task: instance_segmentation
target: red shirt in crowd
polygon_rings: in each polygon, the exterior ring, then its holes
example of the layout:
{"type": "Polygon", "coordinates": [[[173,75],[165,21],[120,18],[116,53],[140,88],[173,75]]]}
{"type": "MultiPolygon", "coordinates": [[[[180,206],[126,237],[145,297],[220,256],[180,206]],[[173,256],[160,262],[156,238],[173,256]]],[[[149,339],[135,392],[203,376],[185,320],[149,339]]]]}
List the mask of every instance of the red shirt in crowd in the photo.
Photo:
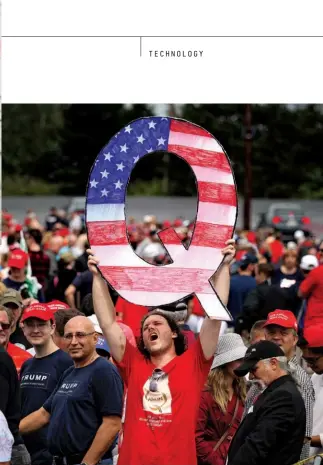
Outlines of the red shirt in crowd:
{"type": "Polygon", "coordinates": [[[151,361],[145,359],[141,353],[127,342],[124,356],[122,362],[118,366],[124,381],[128,388],[123,440],[119,453],[118,465],[196,465],[195,429],[201,393],[212,363],[212,359],[208,361],[205,359],[199,339],[183,354],[176,357],[163,367],[163,373],[155,382],[152,378],[155,367],[151,361]]]}
{"type": "Polygon", "coordinates": [[[148,307],[142,306],[128,302],[124,299],[122,297],[118,297],[116,304],[116,312],[122,313],[122,322],[131,328],[136,338],[140,337],[141,322],[144,315],[146,315],[148,311],[148,307]]]}
{"type": "Polygon", "coordinates": [[[9,342],[7,347],[7,351],[8,353],[12,358],[16,368],[19,376],[22,365],[27,359],[32,358],[32,356],[30,353],[16,345],[9,342]]]}
{"type": "Polygon", "coordinates": [[[273,264],[277,264],[281,259],[284,253],[284,246],[282,242],[280,240],[276,239],[268,245],[271,253],[271,260],[273,264]]]}
{"type": "Polygon", "coordinates": [[[300,290],[302,294],[307,300],[307,305],[304,322],[304,327],[310,326],[323,323],[323,263],[320,266],[312,270],[300,285],[300,290]]]}

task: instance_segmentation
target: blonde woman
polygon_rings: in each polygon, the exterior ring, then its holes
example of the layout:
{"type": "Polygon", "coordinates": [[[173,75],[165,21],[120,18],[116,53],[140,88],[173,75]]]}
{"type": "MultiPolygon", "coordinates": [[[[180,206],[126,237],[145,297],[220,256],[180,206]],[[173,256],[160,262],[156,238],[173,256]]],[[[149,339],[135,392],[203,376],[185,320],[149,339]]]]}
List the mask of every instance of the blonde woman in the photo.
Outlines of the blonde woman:
{"type": "Polygon", "coordinates": [[[240,423],[243,413],[246,394],[246,384],[244,378],[239,378],[234,374],[234,370],[240,365],[246,352],[246,348],[241,337],[237,334],[229,333],[220,337],[211,370],[209,374],[206,386],[202,393],[198,414],[196,430],[196,444],[198,463],[200,465],[224,465],[225,463],[230,442],[240,423]]]}

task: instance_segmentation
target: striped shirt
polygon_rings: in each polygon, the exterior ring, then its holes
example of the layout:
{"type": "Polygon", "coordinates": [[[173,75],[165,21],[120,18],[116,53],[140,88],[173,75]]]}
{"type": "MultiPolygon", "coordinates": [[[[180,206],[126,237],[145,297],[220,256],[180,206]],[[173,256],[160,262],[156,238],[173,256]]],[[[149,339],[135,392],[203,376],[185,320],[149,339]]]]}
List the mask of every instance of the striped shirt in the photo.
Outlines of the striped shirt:
{"type": "MultiPolygon", "coordinates": [[[[306,412],[306,427],[305,436],[312,436],[313,420],[313,408],[315,400],[315,395],[313,385],[310,376],[306,372],[299,364],[295,355],[289,360],[288,364],[291,369],[291,373],[300,391],[304,401],[306,412]]],[[[244,419],[250,408],[256,401],[259,396],[262,392],[258,384],[252,384],[247,395],[243,417],[244,419]]],[[[303,460],[309,457],[310,448],[310,444],[304,444],[301,453],[300,460],[303,460]]]]}

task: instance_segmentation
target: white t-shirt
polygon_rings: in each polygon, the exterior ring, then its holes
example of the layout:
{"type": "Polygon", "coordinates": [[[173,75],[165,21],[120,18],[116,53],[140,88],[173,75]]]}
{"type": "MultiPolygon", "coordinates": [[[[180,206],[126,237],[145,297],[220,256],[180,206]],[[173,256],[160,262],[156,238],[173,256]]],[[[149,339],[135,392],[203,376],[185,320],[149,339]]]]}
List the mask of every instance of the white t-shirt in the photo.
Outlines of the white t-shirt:
{"type": "MultiPolygon", "coordinates": [[[[313,411],[313,429],[312,436],[320,435],[321,439],[321,444],[323,439],[323,375],[319,375],[314,373],[311,378],[313,385],[315,393],[315,401],[313,411]]],[[[310,456],[323,453],[323,445],[321,448],[311,447],[310,452],[310,456]]]]}
{"type": "Polygon", "coordinates": [[[11,459],[12,448],[14,441],[14,439],[9,429],[7,421],[1,410],[0,412],[0,462],[9,462],[11,459]]]}

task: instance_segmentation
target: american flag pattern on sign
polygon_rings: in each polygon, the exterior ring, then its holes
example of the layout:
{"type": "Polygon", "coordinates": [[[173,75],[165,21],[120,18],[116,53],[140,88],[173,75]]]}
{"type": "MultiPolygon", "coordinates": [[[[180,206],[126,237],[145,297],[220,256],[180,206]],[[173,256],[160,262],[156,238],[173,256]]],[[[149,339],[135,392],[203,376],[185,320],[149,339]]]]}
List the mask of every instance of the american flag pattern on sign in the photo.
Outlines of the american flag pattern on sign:
{"type": "Polygon", "coordinates": [[[223,320],[230,320],[231,316],[217,296],[209,280],[223,260],[221,251],[226,241],[232,237],[237,215],[237,193],[230,162],[222,147],[212,135],[202,128],[184,120],[161,117],[151,117],[135,120],[115,135],[99,154],[91,171],[87,189],[86,220],[90,245],[100,262],[99,269],[105,278],[123,298],[135,304],[153,306],[171,303],[195,293],[207,313],[223,320]],[[198,203],[195,227],[189,249],[185,248],[174,230],[169,228],[158,234],[174,262],[164,266],[157,266],[149,264],[136,255],[128,241],[125,214],[126,190],[133,167],[142,156],[159,150],[171,152],[181,157],[189,163],[196,176],[198,188],[198,203]]]}

